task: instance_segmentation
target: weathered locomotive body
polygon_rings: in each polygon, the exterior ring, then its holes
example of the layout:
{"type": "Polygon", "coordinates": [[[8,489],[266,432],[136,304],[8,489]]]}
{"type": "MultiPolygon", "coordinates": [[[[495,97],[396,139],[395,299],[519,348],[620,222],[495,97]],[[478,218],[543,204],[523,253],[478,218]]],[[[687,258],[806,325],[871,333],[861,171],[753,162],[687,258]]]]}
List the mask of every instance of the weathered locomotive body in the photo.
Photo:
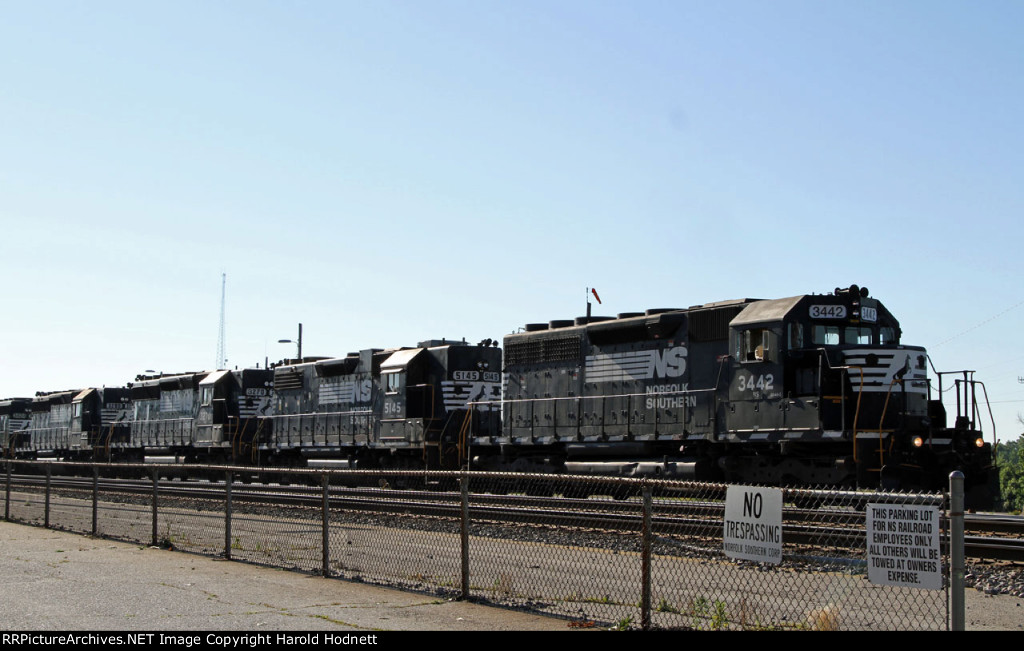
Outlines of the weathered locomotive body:
{"type": "MultiPolygon", "coordinates": [[[[932,400],[925,349],[901,344],[898,320],[866,291],[855,286],[826,295],[807,295],[775,300],[738,300],[677,309],[527,325],[525,331],[505,337],[505,387],[500,457],[478,457],[479,466],[495,469],[552,468],[580,474],[641,475],[796,485],[855,485],[936,489],[947,485],[950,470],[961,469],[982,503],[993,479],[991,445],[983,441],[968,408],[957,415],[955,427],[945,425],[940,401],[932,400]]],[[[966,377],[958,390],[968,391],[971,381],[966,377]]],[[[482,447],[494,442],[488,438],[476,438],[482,447]]]]}
{"type": "Polygon", "coordinates": [[[95,457],[109,457],[112,447],[124,445],[129,439],[130,432],[129,425],[131,399],[129,389],[122,387],[84,389],[76,394],[72,402],[71,440],[80,442],[77,446],[71,445],[73,451],[86,456],[91,454],[95,457]]]}
{"type": "Polygon", "coordinates": [[[7,422],[8,431],[6,451],[10,454],[47,458],[71,456],[86,457],[116,441],[126,439],[125,413],[129,404],[127,390],[121,387],[40,393],[33,400],[19,399],[4,402],[17,412],[28,404],[27,420],[20,420],[12,413],[7,422]]]}
{"type": "Polygon", "coordinates": [[[469,431],[496,432],[500,425],[499,415],[501,352],[497,346],[431,339],[415,347],[388,350],[370,349],[338,359],[319,359],[279,365],[275,368],[140,376],[126,388],[91,389],[40,394],[34,399],[10,399],[0,403],[3,432],[3,456],[76,460],[145,461],[153,464],[225,462],[292,466],[430,468],[459,469],[466,461],[469,431]],[[469,409],[469,402],[493,402],[496,408],[469,409]]]}
{"type": "Polygon", "coordinates": [[[199,400],[195,421],[195,447],[205,451],[208,456],[215,456],[237,462],[250,462],[258,458],[258,441],[269,429],[268,419],[272,411],[273,389],[273,373],[267,369],[245,369],[233,371],[218,371],[206,375],[198,384],[199,400]]]}
{"type": "Polygon", "coordinates": [[[133,409],[130,419],[130,438],[127,446],[121,446],[121,451],[131,456],[137,454],[152,460],[158,459],[167,461],[184,460],[188,454],[193,440],[194,423],[198,405],[198,386],[204,374],[191,373],[162,377],[141,377],[129,387],[133,409]]]}
{"type": "Polygon", "coordinates": [[[27,434],[28,447],[42,456],[53,456],[60,451],[80,448],[80,443],[72,441],[70,435],[72,407],[71,403],[77,391],[59,391],[37,395],[32,402],[31,420],[27,434]]]}
{"type": "Polygon", "coordinates": [[[305,458],[310,465],[344,468],[371,467],[459,468],[465,455],[466,435],[471,425],[479,431],[494,431],[499,425],[497,414],[486,409],[469,410],[468,402],[499,400],[501,351],[495,347],[434,340],[421,342],[417,347],[387,350],[369,349],[340,358],[277,367],[274,371],[275,406],[271,438],[263,446],[274,462],[295,465],[305,458]]]}
{"type": "Polygon", "coordinates": [[[0,435],[4,451],[25,448],[28,444],[28,429],[31,422],[31,416],[32,398],[11,398],[0,401],[0,435]]]}
{"type": "Polygon", "coordinates": [[[113,457],[128,460],[133,459],[159,463],[216,461],[221,462],[245,462],[253,458],[255,445],[269,411],[272,394],[272,373],[266,369],[246,369],[233,371],[225,370],[164,376],[141,376],[130,386],[132,406],[129,423],[130,438],[115,447],[113,457]]]}
{"type": "MultiPolygon", "coordinates": [[[[279,366],[274,369],[274,400],[270,438],[260,447],[277,462],[291,457],[294,464],[304,454],[316,459],[339,458],[343,449],[368,445],[377,435],[379,428],[373,417],[382,409],[379,382],[379,368],[384,352],[370,349],[346,357],[279,366]]],[[[323,462],[316,465],[346,465],[340,462],[323,462]]]]}

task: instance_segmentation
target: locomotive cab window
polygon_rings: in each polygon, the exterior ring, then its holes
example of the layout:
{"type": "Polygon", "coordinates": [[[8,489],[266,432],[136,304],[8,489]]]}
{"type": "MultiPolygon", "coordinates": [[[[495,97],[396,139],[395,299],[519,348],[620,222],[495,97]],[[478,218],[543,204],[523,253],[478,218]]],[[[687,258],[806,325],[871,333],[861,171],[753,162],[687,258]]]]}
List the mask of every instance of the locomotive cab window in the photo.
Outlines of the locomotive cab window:
{"type": "Polygon", "coordinates": [[[804,347],[804,331],[802,323],[790,323],[787,327],[787,334],[788,348],[791,350],[799,349],[804,347]]]}
{"type": "Polygon", "coordinates": [[[845,343],[863,345],[873,343],[872,329],[868,327],[859,327],[851,326],[846,328],[845,333],[845,343]]]}
{"type": "Polygon", "coordinates": [[[894,328],[890,327],[881,327],[879,333],[879,344],[895,344],[899,343],[894,328]]]}
{"type": "Polygon", "coordinates": [[[386,393],[393,394],[398,393],[401,389],[403,373],[399,372],[385,374],[385,389],[386,393]]]}
{"type": "Polygon", "coordinates": [[[745,362],[756,362],[771,361],[773,357],[771,342],[771,331],[767,329],[751,329],[737,332],[737,340],[736,359],[745,362]]]}
{"type": "Polygon", "coordinates": [[[813,329],[812,340],[815,345],[836,345],[840,344],[840,328],[836,325],[826,325],[814,324],[813,329]]]}

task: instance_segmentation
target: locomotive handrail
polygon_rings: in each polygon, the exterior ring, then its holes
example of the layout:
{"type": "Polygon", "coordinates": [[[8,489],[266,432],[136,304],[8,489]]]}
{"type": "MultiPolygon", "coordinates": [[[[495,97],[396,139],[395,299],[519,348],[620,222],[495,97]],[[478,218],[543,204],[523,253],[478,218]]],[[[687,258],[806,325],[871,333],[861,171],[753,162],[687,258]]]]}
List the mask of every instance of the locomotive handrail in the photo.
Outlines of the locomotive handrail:
{"type": "MultiPolygon", "coordinates": [[[[857,444],[857,428],[863,394],[864,380],[864,371],[863,367],[852,365],[833,366],[825,348],[815,349],[820,353],[819,360],[823,359],[830,370],[847,370],[856,369],[860,374],[860,387],[858,391],[857,399],[852,430],[853,434],[852,438],[853,454],[854,463],[858,463],[857,444]]],[[[843,429],[845,429],[845,391],[842,392],[844,403],[841,410],[843,421],[843,429]]],[[[881,422],[879,428],[879,442],[881,442],[881,422]]],[[[821,383],[820,377],[818,384],[820,399],[821,383]]]]}
{"type": "Polygon", "coordinates": [[[469,461],[470,447],[469,437],[468,434],[471,428],[471,424],[473,417],[474,410],[471,404],[470,408],[465,411],[465,417],[459,429],[457,440],[458,442],[459,465],[462,469],[463,461],[469,461]]]}
{"type": "Polygon", "coordinates": [[[241,439],[242,435],[247,428],[247,424],[252,419],[248,418],[244,419],[231,415],[227,417],[228,422],[226,424],[229,429],[229,437],[231,445],[231,451],[232,459],[238,459],[241,448],[241,439]],[[232,428],[232,423],[235,426],[232,428]]]}
{"type": "Polygon", "coordinates": [[[929,365],[938,379],[940,395],[956,387],[957,403],[957,417],[961,416],[960,391],[960,385],[962,381],[965,387],[964,402],[968,402],[967,392],[970,387],[971,429],[975,429],[978,412],[978,407],[976,397],[976,385],[981,385],[985,398],[986,405],[989,411],[993,432],[993,444],[996,440],[995,425],[994,418],[991,412],[991,406],[984,383],[973,378],[975,371],[971,370],[949,371],[940,372],[936,368],[930,356],[926,355],[929,365]],[[942,380],[944,375],[962,375],[963,379],[954,380],[954,387],[950,387],[944,390],[942,388],[942,380]]]}
{"type": "MultiPolygon", "coordinates": [[[[893,385],[898,382],[902,383],[901,377],[894,377],[887,390],[886,399],[883,405],[878,431],[879,435],[879,466],[880,470],[885,465],[884,460],[884,449],[881,444],[882,438],[882,428],[890,399],[893,385]]],[[[894,440],[890,440],[890,447],[894,444],[894,440]]]]}
{"type": "MultiPolygon", "coordinates": [[[[864,392],[863,388],[864,384],[864,371],[862,367],[858,366],[846,366],[843,370],[856,369],[860,375],[860,385],[858,392],[854,415],[854,420],[852,425],[853,437],[852,435],[853,447],[853,452],[854,462],[857,463],[857,439],[856,435],[858,422],[860,414],[861,403],[864,392]]],[[[879,429],[879,442],[881,442],[881,432],[879,429]]],[[[845,397],[845,389],[844,394],[845,397]]],[[[844,413],[845,416],[845,408],[844,413]]]]}
{"type": "Polygon", "coordinates": [[[657,395],[664,396],[669,395],[699,393],[705,393],[717,391],[717,388],[705,388],[703,389],[693,389],[670,391],[656,391],[648,393],[620,393],[595,396],[578,396],[510,399],[476,401],[467,403],[467,405],[504,405],[518,403],[531,403],[549,401],[561,401],[595,399],[614,397],[641,397],[657,395]]]}
{"type": "Polygon", "coordinates": [[[254,432],[253,439],[253,444],[250,446],[251,450],[250,458],[253,463],[258,463],[258,456],[260,448],[259,443],[259,437],[265,426],[267,421],[265,417],[259,419],[256,431],[254,432]]]}
{"type": "MultiPolygon", "coordinates": [[[[313,422],[314,429],[318,420],[337,418],[339,422],[339,427],[342,427],[341,419],[346,418],[351,430],[351,436],[355,437],[360,436],[358,429],[361,423],[365,423],[366,435],[370,435],[373,428],[368,423],[369,419],[375,415],[372,409],[360,409],[356,410],[291,414],[274,414],[264,417],[285,425],[283,433],[277,429],[279,425],[275,425],[274,434],[274,439],[279,442],[283,441],[288,445],[304,445],[302,429],[308,422],[313,422]],[[292,434],[295,421],[298,423],[298,441],[293,441],[292,434]]],[[[338,431],[338,437],[344,436],[343,432],[338,431]]]]}
{"type": "Polygon", "coordinates": [[[100,446],[103,451],[104,456],[109,460],[110,458],[110,446],[113,435],[116,425],[116,423],[112,423],[105,437],[101,446],[100,446]]]}
{"type": "Polygon", "coordinates": [[[358,415],[373,414],[373,409],[361,409],[359,410],[354,410],[330,412],[319,412],[296,414],[274,414],[267,416],[263,418],[278,419],[296,418],[304,416],[331,416],[358,415]]]}
{"type": "Polygon", "coordinates": [[[192,425],[195,420],[195,416],[172,418],[128,421],[130,435],[133,441],[137,441],[144,447],[148,445],[164,446],[183,445],[189,445],[193,444],[192,425]]]}
{"type": "Polygon", "coordinates": [[[987,393],[987,389],[984,382],[972,380],[981,386],[984,395],[985,401],[990,417],[990,421],[992,425],[993,454],[995,454],[995,446],[997,441],[996,436],[996,428],[990,402],[987,393]]]}
{"type": "MultiPolygon", "coordinates": [[[[425,426],[423,432],[423,443],[421,455],[425,467],[428,467],[428,433],[431,427],[440,419],[436,418],[435,413],[436,404],[433,384],[418,384],[406,387],[408,397],[408,389],[411,388],[429,389],[429,394],[430,416],[419,416],[428,422],[425,426]]],[[[450,417],[449,419],[442,427],[438,437],[438,455],[440,460],[441,452],[441,445],[444,432],[447,428],[450,417]]],[[[409,419],[408,408],[408,401],[406,404],[406,419],[409,419]]],[[[424,400],[429,399],[425,391],[422,395],[424,400]]]]}
{"type": "MultiPolygon", "coordinates": [[[[686,395],[711,393],[717,396],[718,388],[703,388],[666,391],[655,391],[640,393],[619,393],[594,396],[570,396],[490,400],[467,402],[467,406],[471,408],[485,405],[492,409],[503,409],[507,406],[527,403],[530,408],[529,421],[530,437],[531,441],[536,441],[536,420],[535,411],[537,403],[575,401],[577,414],[582,412],[582,400],[600,400],[603,404],[609,398],[628,398],[627,413],[632,414],[633,408],[632,398],[644,398],[654,396],[686,395]]],[[[656,436],[661,423],[660,416],[662,408],[654,407],[654,424],[656,436]]],[[[577,440],[582,435],[583,419],[577,416],[575,426],[577,440]]],[[[601,434],[605,436],[606,420],[606,409],[601,406],[601,434]]],[[[630,417],[625,424],[627,429],[627,436],[633,436],[633,421],[630,417]]],[[[689,410],[683,410],[683,426],[690,421],[689,410]]],[[[557,430],[557,408],[551,428],[557,430]]]]}
{"type": "MultiPolygon", "coordinates": [[[[925,356],[931,369],[934,374],[938,377],[939,383],[938,391],[940,395],[952,389],[952,386],[944,390],[942,388],[942,375],[946,374],[959,373],[959,371],[955,372],[941,372],[937,370],[930,356],[931,355],[926,354],[925,356]]],[[[928,381],[930,387],[930,378],[928,381]]]]}

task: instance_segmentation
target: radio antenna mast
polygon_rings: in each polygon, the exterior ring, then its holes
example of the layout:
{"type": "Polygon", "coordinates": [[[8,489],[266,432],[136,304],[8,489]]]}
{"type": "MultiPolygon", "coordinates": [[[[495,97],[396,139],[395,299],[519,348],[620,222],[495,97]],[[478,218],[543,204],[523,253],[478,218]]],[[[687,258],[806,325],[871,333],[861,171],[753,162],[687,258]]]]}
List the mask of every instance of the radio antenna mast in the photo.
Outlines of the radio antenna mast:
{"type": "Polygon", "coordinates": [[[222,273],[222,290],[220,310],[219,333],[217,351],[217,359],[215,363],[215,370],[223,369],[227,367],[227,362],[225,348],[225,308],[226,286],[226,273],[222,273]]]}
{"type": "Polygon", "coordinates": [[[589,323],[591,315],[591,306],[590,299],[591,293],[599,304],[603,304],[598,294],[594,288],[587,287],[587,311],[586,315],[589,323]]]}

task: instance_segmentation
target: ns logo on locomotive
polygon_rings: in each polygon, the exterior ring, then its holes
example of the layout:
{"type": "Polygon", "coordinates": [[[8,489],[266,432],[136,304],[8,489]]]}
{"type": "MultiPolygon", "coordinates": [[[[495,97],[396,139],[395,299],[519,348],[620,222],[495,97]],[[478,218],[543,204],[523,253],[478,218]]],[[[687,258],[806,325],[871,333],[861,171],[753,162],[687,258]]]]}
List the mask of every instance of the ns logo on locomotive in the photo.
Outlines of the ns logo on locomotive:
{"type": "Polygon", "coordinates": [[[883,304],[855,285],[831,292],[769,300],[742,299],[671,309],[532,323],[498,343],[430,340],[408,348],[369,349],[338,358],[306,358],[263,368],[138,377],[125,388],[89,388],[0,401],[0,442],[7,457],[363,468],[471,469],[676,478],[796,486],[801,485],[934,490],[945,488],[951,470],[963,471],[969,504],[984,508],[999,499],[992,447],[982,435],[972,373],[930,373],[926,349],[901,343],[900,324],[883,304]],[[947,414],[939,397],[947,390],[956,391],[957,414],[947,414]]]}

